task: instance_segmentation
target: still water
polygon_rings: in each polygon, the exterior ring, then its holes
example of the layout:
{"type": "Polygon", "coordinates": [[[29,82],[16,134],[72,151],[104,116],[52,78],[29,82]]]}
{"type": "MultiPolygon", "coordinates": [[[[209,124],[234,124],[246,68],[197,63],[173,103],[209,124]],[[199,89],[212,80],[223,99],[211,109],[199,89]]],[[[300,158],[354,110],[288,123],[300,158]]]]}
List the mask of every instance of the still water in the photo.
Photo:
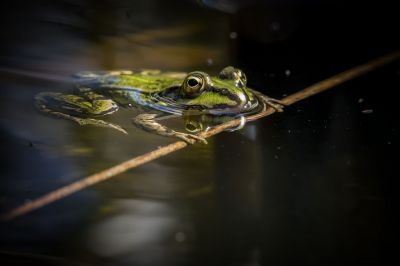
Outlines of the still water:
{"type": "MultiPolygon", "coordinates": [[[[212,137],[207,145],[197,144],[93,186],[17,219],[2,223],[0,229],[0,260],[3,265],[381,265],[385,253],[386,193],[393,165],[392,144],[397,141],[398,127],[391,118],[394,108],[388,99],[373,92],[383,84],[389,89],[400,85],[399,64],[395,64],[290,107],[283,113],[249,124],[242,130],[212,137]]],[[[234,65],[243,69],[247,74],[250,85],[268,95],[280,98],[348,68],[393,50],[397,44],[389,30],[378,31],[386,46],[369,41],[369,47],[357,45],[368,39],[371,33],[363,30],[353,39],[350,11],[344,15],[342,22],[332,22],[324,12],[333,6],[324,7],[309,1],[295,1],[287,5],[258,1],[152,1],[41,1],[27,5],[17,1],[7,4],[4,12],[0,60],[1,152],[2,157],[0,206],[3,212],[91,174],[175,141],[141,131],[131,124],[132,110],[122,109],[107,119],[128,129],[128,136],[109,129],[79,126],[71,122],[40,114],[34,107],[34,95],[43,91],[65,92],[73,88],[72,75],[78,71],[145,68],[179,71],[201,70],[214,75],[225,66],[234,65]],[[313,19],[320,21],[321,25],[315,26],[313,19]]],[[[179,126],[180,120],[168,122],[179,126]]]]}

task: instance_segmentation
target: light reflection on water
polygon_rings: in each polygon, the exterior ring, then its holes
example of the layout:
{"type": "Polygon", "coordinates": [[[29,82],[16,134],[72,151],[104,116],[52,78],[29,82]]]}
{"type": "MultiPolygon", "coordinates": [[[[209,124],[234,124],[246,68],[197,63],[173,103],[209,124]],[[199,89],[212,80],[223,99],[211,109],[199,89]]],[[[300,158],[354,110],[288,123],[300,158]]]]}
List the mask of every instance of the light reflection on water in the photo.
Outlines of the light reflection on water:
{"type": "Polygon", "coordinates": [[[114,215],[109,215],[97,223],[92,226],[85,237],[85,243],[90,251],[102,257],[114,259],[135,265],[138,264],[165,264],[166,262],[181,261],[185,261],[185,255],[190,249],[190,238],[194,238],[193,229],[193,225],[188,222],[189,217],[185,217],[184,206],[177,206],[167,201],[144,200],[130,199],[123,199],[113,201],[114,215]]]}

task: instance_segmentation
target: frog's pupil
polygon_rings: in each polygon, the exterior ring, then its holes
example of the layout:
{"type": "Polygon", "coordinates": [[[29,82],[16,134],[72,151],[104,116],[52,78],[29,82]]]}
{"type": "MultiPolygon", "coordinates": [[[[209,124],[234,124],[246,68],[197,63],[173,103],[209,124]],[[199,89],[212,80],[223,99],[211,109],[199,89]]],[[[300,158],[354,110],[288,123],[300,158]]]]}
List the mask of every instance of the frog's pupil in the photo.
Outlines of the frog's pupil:
{"type": "Polygon", "coordinates": [[[190,123],[189,122],[186,126],[187,130],[191,131],[195,131],[196,129],[195,125],[194,125],[190,123]]]}
{"type": "Polygon", "coordinates": [[[198,85],[199,84],[197,80],[192,78],[193,79],[189,79],[188,81],[188,85],[191,87],[194,87],[198,85]]]}

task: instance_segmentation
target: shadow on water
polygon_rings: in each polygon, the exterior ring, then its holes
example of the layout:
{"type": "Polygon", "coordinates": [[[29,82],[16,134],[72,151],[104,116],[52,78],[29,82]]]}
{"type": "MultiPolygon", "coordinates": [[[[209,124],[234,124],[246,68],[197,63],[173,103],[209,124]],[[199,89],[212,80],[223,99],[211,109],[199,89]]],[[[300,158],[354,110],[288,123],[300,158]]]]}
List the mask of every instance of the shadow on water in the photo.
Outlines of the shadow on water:
{"type": "MultiPolygon", "coordinates": [[[[392,252],[384,244],[389,235],[385,229],[389,228],[388,192],[394,167],[394,149],[398,128],[393,119],[396,103],[390,93],[400,85],[399,64],[396,63],[290,107],[283,113],[248,125],[240,131],[221,134],[211,139],[209,145],[196,145],[147,164],[0,226],[0,260],[3,265],[226,265],[381,265],[392,252]]],[[[121,110],[108,119],[128,129],[128,136],[106,129],[77,126],[71,122],[42,115],[34,109],[33,96],[42,91],[66,92],[73,87],[71,75],[82,70],[149,68],[178,71],[202,70],[213,74],[231,63],[246,72],[250,85],[268,95],[279,98],[353,66],[399,48],[397,11],[385,5],[360,6],[342,1],[283,1],[91,1],[40,1],[28,4],[23,1],[8,1],[1,16],[0,91],[1,186],[0,207],[4,211],[93,173],[174,141],[141,131],[131,124],[132,110],[121,110]]]]}

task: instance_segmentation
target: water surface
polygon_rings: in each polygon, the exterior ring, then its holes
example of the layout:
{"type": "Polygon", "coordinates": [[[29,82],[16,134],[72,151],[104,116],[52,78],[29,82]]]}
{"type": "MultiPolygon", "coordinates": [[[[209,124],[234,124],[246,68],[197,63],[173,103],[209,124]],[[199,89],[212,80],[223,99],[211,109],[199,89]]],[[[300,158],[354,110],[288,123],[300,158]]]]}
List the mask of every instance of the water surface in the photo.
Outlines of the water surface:
{"type": "MultiPolygon", "coordinates": [[[[399,127],[394,123],[395,99],[387,96],[400,85],[398,62],[290,107],[283,113],[249,124],[242,130],[212,137],[207,145],[195,145],[103,182],[15,220],[0,224],[0,256],[2,264],[43,265],[381,265],[388,251],[383,243],[388,235],[385,231],[389,222],[387,190],[394,170],[394,145],[399,127]]],[[[27,5],[19,1],[7,4],[4,12],[0,61],[0,120],[2,165],[0,207],[4,211],[96,172],[175,141],[141,131],[129,122],[135,114],[132,110],[122,110],[108,118],[128,130],[128,136],[113,130],[79,126],[71,122],[43,115],[36,111],[33,102],[34,95],[43,91],[65,92],[73,88],[72,74],[84,70],[151,68],[178,71],[202,70],[214,74],[227,65],[233,64],[246,72],[251,86],[271,96],[280,98],[339,72],[400,47],[393,30],[398,20],[389,9],[367,7],[359,20],[352,20],[356,7],[339,3],[322,6],[310,1],[294,1],[283,4],[255,1],[244,4],[240,1],[153,1],[41,1],[27,5]],[[378,11],[387,12],[384,20],[370,21],[371,15],[378,11]],[[341,20],[335,20],[328,10],[341,11],[341,20]]],[[[180,120],[168,122],[179,126],[180,120]]]]}

